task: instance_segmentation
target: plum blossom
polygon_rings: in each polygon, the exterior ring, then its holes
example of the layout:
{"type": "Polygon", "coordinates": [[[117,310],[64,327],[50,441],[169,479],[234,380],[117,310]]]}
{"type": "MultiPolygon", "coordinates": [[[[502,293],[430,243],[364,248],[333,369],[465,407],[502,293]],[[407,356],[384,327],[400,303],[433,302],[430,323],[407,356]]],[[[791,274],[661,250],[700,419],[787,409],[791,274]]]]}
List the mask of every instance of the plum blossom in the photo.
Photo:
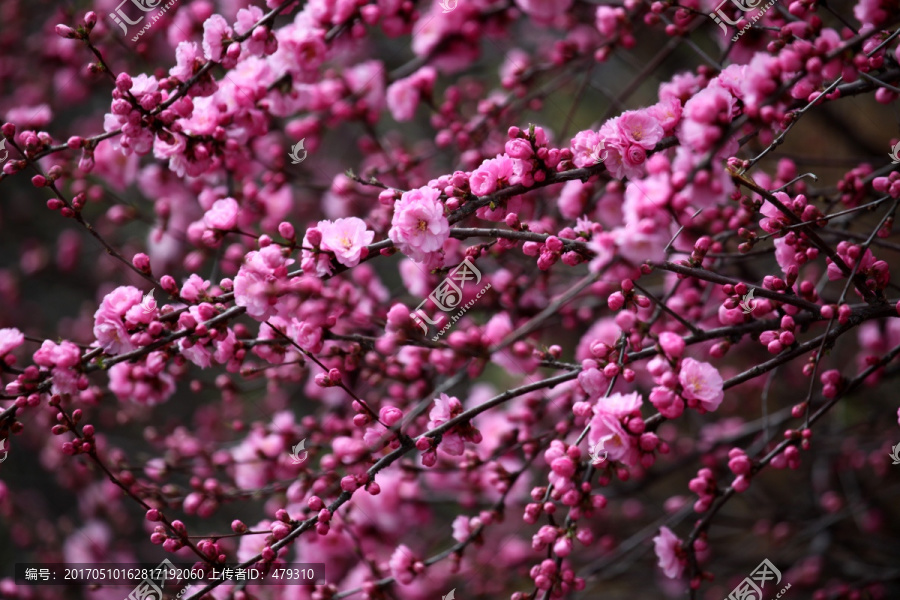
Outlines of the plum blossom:
{"type": "Polygon", "coordinates": [[[484,196],[492,193],[509,182],[513,175],[513,161],[507,155],[499,155],[495,158],[485,160],[477,169],[473,171],[469,178],[469,183],[472,193],[479,196],[484,196]]]}
{"type": "Polygon", "coordinates": [[[650,219],[641,219],[640,221],[627,223],[625,227],[617,228],[612,234],[620,255],[635,265],[639,265],[647,261],[665,261],[665,247],[670,236],[654,221],[650,219]]]}
{"type": "Polygon", "coordinates": [[[605,398],[601,398],[594,408],[594,414],[590,422],[591,429],[588,435],[588,441],[592,447],[599,443],[608,453],[608,459],[631,465],[637,464],[639,453],[637,446],[637,438],[626,431],[620,417],[639,413],[643,400],[639,393],[634,392],[627,394],[615,393],[605,398]]]}
{"type": "Polygon", "coordinates": [[[317,226],[322,233],[321,249],[334,252],[338,263],[348,267],[354,267],[359,264],[363,250],[366,246],[372,243],[375,233],[367,229],[364,221],[356,217],[336,219],[333,223],[328,221],[320,221],[317,226]]]}
{"type": "Polygon", "coordinates": [[[416,559],[411,550],[406,546],[401,543],[395,550],[391,556],[389,562],[389,567],[392,575],[401,585],[409,585],[415,579],[415,572],[412,570],[416,559]]]}
{"type": "Polygon", "coordinates": [[[445,241],[449,238],[450,229],[448,220],[444,213],[444,205],[439,201],[440,191],[427,186],[404,193],[395,205],[389,237],[398,247],[403,252],[418,262],[423,262],[431,255],[441,250],[445,241]]]}
{"type": "Polygon", "coordinates": [[[204,22],[203,45],[204,56],[208,60],[219,62],[223,56],[224,40],[233,37],[233,31],[228,25],[225,19],[220,15],[214,14],[204,22]]]}
{"type": "Polygon", "coordinates": [[[703,408],[709,411],[715,411],[724,399],[723,380],[717,369],[710,363],[698,361],[692,358],[687,358],[682,362],[679,377],[679,381],[683,388],[683,396],[689,400],[697,400],[703,408]]]}
{"type": "Polygon", "coordinates": [[[655,552],[659,561],[658,564],[668,578],[673,579],[681,578],[684,568],[684,562],[680,555],[681,540],[667,527],[663,526],[660,529],[659,535],[653,538],[655,552]]]}
{"type": "Polygon", "coordinates": [[[75,344],[65,340],[58,344],[50,340],[45,340],[40,349],[35,352],[33,358],[35,364],[51,369],[54,393],[76,393],[78,389],[77,384],[79,376],[75,369],[81,362],[81,349],[75,344]]]}
{"type": "Polygon", "coordinates": [[[15,328],[2,328],[0,331],[0,357],[4,356],[24,343],[24,336],[21,331],[15,328]]]}
{"type": "Polygon", "coordinates": [[[572,5],[573,0],[515,0],[516,5],[526,14],[539,23],[550,23],[556,16],[565,14],[572,5]]]}
{"type": "Polygon", "coordinates": [[[203,221],[207,228],[223,230],[230,230],[234,228],[237,222],[239,206],[236,200],[232,198],[225,198],[216,201],[204,216],[203,221]]]}
{"type": "Polygon", "coordinates": [[[294,262],[283,255],[280,246],[270,245],[259,250],[249,252],[234,281],[235,304],[246,307],[248,314],[259,320],[265,320],[276,313],[275,305],[280,294],[288,289],[287,267],[294,262]]]}
{"type": "Polygon", "coordinates": [[[430,97],[438,72],[431,66],[424,66],[408,77],[395,81],[388,87],[386,97],[387,105],[396,121],[403,122],[411,120],[414,116],[416,108],[422,99],[430,97]]]}
{"type": "Polygon", "coordinates": [[[664,131],[658,120],[650,111],[644,110],[640,111],[626,111],[618,119],[616,124],[622,138],[626,143],[639,145],[647,150],[652,150],[664,135],[664,131]]]}
{"type": "Polygon", "coordinates": [[[576,166],[581,168],[592,166],[603,160],[607,157],[609,152],[606,148],[606,142],[596,131],[586,130],[577,133],[571,140],[571,144],[573,152],[573,161],[576,166]]]}
{"type": "MultiPolygon", "coordinates": [[[[441,393],[439,397],[435,398],[433,407],[429,414],[428,428],[433,429],[443,424],[462,412],[462,404],[457,398],[441,393]]],[[[446,432],[442,436],[441,442],[439,447],[448,454],[454,456],[461,456],[465,447],[463,438],[460,433],[446,432]]]]}
{"type": "Polygon", "coordinates": [[[141,291],[132,286],[120,286],[105,296],[100,306],[94,314],[94,324],[93,331],[99,345],[107,354],[114,355],[133,350],[137,347],[132,341],[124,320],[126,314],[131,308],[140,304],[143,298],[141,291]]]}

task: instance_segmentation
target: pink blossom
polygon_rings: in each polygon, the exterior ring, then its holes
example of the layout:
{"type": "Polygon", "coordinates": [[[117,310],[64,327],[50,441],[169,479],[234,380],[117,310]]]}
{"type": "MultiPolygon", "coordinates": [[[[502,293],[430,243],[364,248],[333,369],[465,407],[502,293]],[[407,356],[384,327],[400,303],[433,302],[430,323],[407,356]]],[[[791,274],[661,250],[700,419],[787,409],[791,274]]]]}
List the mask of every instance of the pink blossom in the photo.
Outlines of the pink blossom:
{"type": "Polygon", "coordinates": [[[599,6],[596,11],[595,18],[595,25],[598,31],[605,37],[609,38],[613,37],[617,30],[621,25],[626,15],[625,11],[621,7],[603,6],[599,6]]]}
{"type": "Polygon", "coordinates": [[[0,331],[0,357],[2,357],[21,345],[24,343],[24,335],[17,328],[2,328],[0,331]]]}
{"type": "Polygon", "coordinates": [[[643,402],[642,396],[638,392],[634,392],[627,394],[623,394],[616,392],[607,397],[600,399],[595,408],[595,414],[604,414],[619,417],[634,413],[639,410],[643,402]]]}
{"type": "Polygon", "coordinates": [[[429,255],[439,251],[449,236],[450,229],[448,220],[444,213],[445,207],[439,200],[440,192],[428,186],[405,192],[395,205],[389,237],[398,247],[403,252],[418,262],[424,261],[429,255]]]}
{"type": "Polygon", "coordinates": [[[692,358],[686,358],[682,363],[679,375],[679,381],[683,388],[683,396],[689,400],[698,400],[707,411],[715,411],[724,399],[723,380],[717,369],[709,363],[698,361],[692,358]]]}
{"type": "Polygon", "coordinates": [[[556,16],[565,14],[572,5],[573,0],[515,0],[516,5],[526,14],[539,23],[547,23],[552,21],[556,16]]]}
{"type": "Polygon", "coordinates": [[[127,330],[124,321],[125,314],[133,307],[139,305],[143,298],[141,291],[131,286],[121,286],[107,294],[94,316],[94,334],[100,346],[107,354],[114,355],[133,350],[136,346],[131,342],[131,336],[127,330]]]}
{"type": "MultiPolygon", "coordinates": [[[[170,374],[162,371],[155,372],[151,369],[136,369],[134,365],[127,362],[123,362],[112,366],[109,370],[109,388],[121,402],[127,401],[150,406],[165,402],[175,392],[176,386],[174,379],[170,374]]],[[[147,365],[151,363],[152,353],[147,360],[147,365]]]]}
{"type": "MultiPolygon", "coordinates": [[[[428,428],[433,429],[445,423],[462,412],[462,405],[457,398],[441,393],[438,397],[434,399],[434,406],[429,414],[428,428]]],[[[464,448],[464,441],[461,435],[457,433],[446,432],[442,435],[442,439],[439,447],[448,454],[454,456],[458,456],[462,455],[464,448]]]]}
{"type": "Polygon", "coordinates": [[[639,454],[636,445],[636,439],[625,430],[619,418],[604,412],[597,412],[590,422],[591,429],[588,435],[589,442],[592,447],[599,443],[607,451],[609,460],[619,461],[632,466],[637,464],[639,454]]]}
{"type": "Polygon", "coordinates": [[[605,146],[606,142],[599,133],[589,130],[585,130],[577,133],[572,139],[571,143],[573,154],[573,161],[576,166],[581,168],[585,167],[592,166],[606,159],[610,151],[605,146]]]}
{"type": "Polygon", "coordinates": [[[642,111],[626,111],[618,119],[617,126],[623,139],[631,144],[636,144],[647,150],[652,150],[665,134],[659,122],[649,111],[642,111]]]}
{"type": "Polygon", "coordinates": [[[656,386],[651,391],[649,395],[649,400],[658,411],[667,419],[675,419],[682,415],[684,410],[684,402],[675,392],[668,388],[663,386],[656,386]]]}
{"type": "Polygon", "coordinates": [[[233,37],[233,31],[228,25],[225,19],[220,15],[214,14],[204,22],[203,31],[203,48],[205,59],[218,62],[222,60],[224,47],[223,40],[233,37]]]}
{"type": "Polygon", "coordinates": [[[235,304],[246,307],[248,314],[259,320],[264,320],[275,314],[275,305],[280,294],[288,289],[287,266],[293,263],[293,259],[284,258],[279,246],[271,245],[258,250],[249,252],[234,281],[235,304]]]}
{"type": "Polygon", "coordinates": [[[665,247],[670,236],[653,221],[649,219],[641,219],[641,221],[628,223],[622,228],[618,228],[612,232],[620,255],[628,260],[634,265],[639,265],[648,261],[665,261],[665,247]]]}
{"type": "Polygon", "coordinates": [[[336,258],[339,263],[348,267],[355,267],[360,261],[363,249],[373,241],[375,232],[367,230],[364,220],[355,217],[339,218],[332,223],[328,221],[320,221],[317,227],[322,231],[322,239],[321,248],[335,253],[336,258]]]}
{"type": "Polygon", "coordinates": [[[230,230],[234,228],[237,222],[239,206],[236,200],[232,198],[226,198],[216,201],[204,216],[203,221],[206,226],[212,229],[226,230],[230,230]]]}
{"type": "Polygon", "coordinates": [[[683,559],[679,558],[681,542],[669,528],[661,526],[659,535],[653,538],[655,548],[655,552],[658,558],[660,567],[668,578],[672,579],[676,579],[681,577],[684,567],[683,559]]]}
{"type": "Polygon", "coordinates": [[[389,567],[392,575],[401,585],[409,585],[415,579],[415,574],[412,569],[416,559],[411,550],[406,546],[401,543],[392,554],[389,561],[389,567]]]}
{"type": "Polygon", "coordinates": [[[411,120],[414,116],[417,107],[422,98],[430,96],[437,74],[436,70],[430,66],[425,66],[408,77],[396,81],[388,87],[386,97],[387,105],[395,120],[402,122],[411,120]]]}
{"type": "Polygon", "coordinates": [[[600,272],[612,261],[615,255],[615,236],[606,232],[602,232],[593,236],[588,244],[589,249],[595,253],[595,256],[590,263],[589,267],[592,272],[600,272]]]}
{"type": "Polygon", "coordinates": [[[668,357],[675,359],[680,358],[684,350],[686,344],[683,337],[675,333],[666,331],[659,334],[659,342],[661,347],[668,357]]]}
{"type": "Polygon", "coordinates": [[[499,155],[495,158],[486,160],[469,176],[469,183],[472,193],[478,196],[484,196],[492,193],[501,187],[509,181],[513,173],[513,161],[507,156],[503,155],[499,155]]]}

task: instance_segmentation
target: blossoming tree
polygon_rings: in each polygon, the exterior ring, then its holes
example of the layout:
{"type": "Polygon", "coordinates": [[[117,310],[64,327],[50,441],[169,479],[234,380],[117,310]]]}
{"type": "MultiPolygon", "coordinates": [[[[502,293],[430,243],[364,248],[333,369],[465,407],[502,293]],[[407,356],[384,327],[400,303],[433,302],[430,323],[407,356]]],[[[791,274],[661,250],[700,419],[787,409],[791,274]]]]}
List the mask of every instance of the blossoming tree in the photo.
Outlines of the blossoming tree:
{"type": "Polygon", "coordinates": [[[900,289],[889,275],[900,247],[892,228],[900,197],[899,143],[891,137],[900,82],[898,14],[893,0],[830,3],[798,0],[762,7],[694,0],[598,3],[570,0],[205,0],[59,3],[7,0],[0,7],[2,172],[0,176],[0,379],[2,597],[120,599],[129,588],[22,579],[13,562],[106,566],[169,561],[204,572],[203,579],[165,586],[165,597],[280,600],[630,597],[876,599],[900,595],[896,457],[900,289]],[[314,580],[285,582],[272,574],[299,563],[316,565],[314,580]],[[267,573],[264,582],[211,574],[227,565],[267,573]]]}

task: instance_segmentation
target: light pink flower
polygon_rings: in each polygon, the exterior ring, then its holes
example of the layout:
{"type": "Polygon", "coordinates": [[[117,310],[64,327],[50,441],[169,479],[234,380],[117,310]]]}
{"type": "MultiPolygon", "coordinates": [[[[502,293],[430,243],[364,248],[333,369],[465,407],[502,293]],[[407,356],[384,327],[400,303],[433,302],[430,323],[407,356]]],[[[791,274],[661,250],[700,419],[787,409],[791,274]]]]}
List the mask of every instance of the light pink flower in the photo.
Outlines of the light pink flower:
{"type": "Polygon", "coordinates": [[[595,408],[595,414],[604,414],[619,417],[631,414],[639,410],[644,400],[639,392],[634,392],[627,394],[622,394],[617,392],[605,398],[601,398],[595,408]]]}
{"type": "Polygon", "coordinates": [[[388,87],[386,97],[387,105],[395,120],[402,122],[411,120],[414,116],[417,107],[422,98],[431,94],[437,73],[433,66],[425,66],[408,77],[396,81],[388,87]]]}
{"type": "Polygon", "coordinates": [[[680,358],[686,345],[683,337],[675,333],[666,331],[659,334],[659,342],[661,347],[668,357],[676,359],[680,358]]]}
{"type": "Polygon", "coordinates": [[[267,319],[276,313],[275,305],[280,294],[288,288],[287,266],[293,263],[293,259],[285,259],[279,246],[271,245],[256,251],[252,251],[247,254],[244,262],[234,280],[235,304],[246,307],[248,314],[259,320],[267,319]]]}
{"type": "Polygon", "coordinates": [[[659,560],[659,564],[667,578],[674,579],[681,577],[685,565],[679,557],[678,553],[681,543],[680,539],[668,528],[662,525],[659,535],[653,538],[656,554],[659,560]]]}
{"type": "Polygon", "coordinates": [[[650,219],[642,219],[641,221],[628,223],[624,227],[618,228],[612,232],[620,255],[628,260],[634,265],[638,266],[647,261],[661,261],[665,259],[665,249],[669,236],[656,222],[650,219]]]}
{"type": "Polygon", "coordinates": [[[221,61],[223,54],[223,40],[233,36],[233,31],[228,25],[225,19],[220,15],[214,14],[206,20],[203,27],[204,31],[202,44],[205,58],[216,62],[221,61]]]}
{"type": "Polygon", "coordinates": [[[647,150],[652,150],[665,134],[658,120],[648,110],[639,110],[637,111],[626,111],[619,117],[617,125],[623,139],[630,144],[636,144],[647,150]]]}
{"type": "Polygon", "coordinates": [[[406,546],[401,544],[395,550],[391,556],[389,563],[391,573],[398,583],[405,585],[409,585],[415,579],[415,574],[412,569],[413,564],[417,561],[411,550],[406,546]]]}
{"type": "Polygon", "coordinates": [[[669,97],[661,100],[660,102],[647,108],[648,113],[658,121],[664,132],[667,135],[671,134],[681,119],[683,110],[682,104],[678,99],[669,97]]]}
{"type": "Polygon", "coordinates": [[[581,168],[591,166],[603,161],[608,157],[610,150],[606,145],[606,141],[597,132],[590,130],[585,130],[577,133],[572,139],[571,143],[573,155],[573,161],[576,166],[581,168]]]}
{"type": "Polygon", "coordinates": [[[619,418],[604,412],[599,412],[590,420],[591,429],[588,435],[589,442],[592,448],[598,443],[608,452],[608,459],[615,461],[620,461],[631,466],[636,465],[639,457],[636,447],[637,438],[630,435],[624,428],[619,418]]]}
{"type": "MultiPolygon", "coordinates": [[[[442,392],[439,397],[434,399],[434,406],[429,414],[428,429],[433,429],[445,423],[451,419],[456,415],[462,412],[462,404],[457,398],[448,396],[442,392]]],[[[439,448],[448,454],[454,456],[459,456],[463,454],[464,448],[464,441],[462,437],[459,433],[455,433],[445,432],[442,436],[441,442],[439,448]]]]}
{"type": "Polygon", "coordinates": [[[106,296],[94,316],[94,323],[93,332],[101,348],[109,354],[114,355],[135,350],[135,345],[131,342],[130,335],[126,329],[124,318],[129,309],[139,304],[143,298],[141,291],[131,286],[120,286],[106,296]]]}
{"type": "Polygon", "coordinates": [[[24,340],[24,336],[21,331],[15,328],[2,328],[0,331],[0,357],[4,356],[19,346],[23,344],[24,340]]]}
{"type": "Polygon", "coordinates": [[[537,22],[542,23],[550,23],[557,15],[563,15],[571,6],[574,0],[515,0],[516,5],[525,13],[537,22]]]}
{"type": "Polygon", "coordinates": [[[439,201],[440,191],[428,186],[405,192],[395,206],[389,237],[401,251],[418,262],[423,262],[432,254],[440,251],[450,232],[449,222],[444,214],[444,205],[439,201]]]}
{"type": "Polygon", "coordinates": [[[682,363],[679,375],[679,381],[683,388],[683,396],[689,400],[696,399],[708,411],[715,411],[724,399],[723,380],[717,369],[709,363],[698,361],[692,358],[687,358],[682,363]]]}
{"type": "Polygon", "coordinates": [[[619,7],[603,6],[599,6],[596,11],[595,18],[595,25],[597,29],[603,36],[608,38],[612,37],[621,26],[625,19],[626,14],[623,8],[619,7]]]}
{"type": "Polygon", "coordinates": [[[469,176],[469,183],[472,193],[478,196],[484,196],[492,193],[508,182],[513,173],[513,161],[507,156],[503,155],[499,155],[493,159],[487,159],[469,176]]]}
{"type": "Polygon", "coordinates": [[[334,252],[338,263],[348,267],[354,267],[359,264],[363,249],[373,241],[375,233],[366,229],[366,224],[362,219],[354,217],[336,219],[333,223],[326,221],[319,222],[317,227],[322,233],[321,249],[334,252]]]}
{"type": "Polygon", "coordinates": [[[210,229],[229,230],[233,229],[237,222],[239,206],[236,200],[232,198],[224,198],[215,202],[212,206],[205,214],[203,220],[204,224],[210,229]]]}

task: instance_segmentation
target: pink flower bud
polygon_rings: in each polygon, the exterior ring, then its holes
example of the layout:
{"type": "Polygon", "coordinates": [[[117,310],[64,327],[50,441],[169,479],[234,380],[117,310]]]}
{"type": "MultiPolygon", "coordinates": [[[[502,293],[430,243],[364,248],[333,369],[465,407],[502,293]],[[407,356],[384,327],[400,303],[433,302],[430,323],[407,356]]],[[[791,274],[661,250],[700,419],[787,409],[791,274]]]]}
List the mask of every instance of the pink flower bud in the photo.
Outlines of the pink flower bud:
{"type": "Polygon", "coordinates": [[[64,38],[70,39],[74,39],[79,37],[78,33],[72,28],[66,25],[62,24],[57,24],[55,27],[55,31],[58,36],[64,38]]]}

